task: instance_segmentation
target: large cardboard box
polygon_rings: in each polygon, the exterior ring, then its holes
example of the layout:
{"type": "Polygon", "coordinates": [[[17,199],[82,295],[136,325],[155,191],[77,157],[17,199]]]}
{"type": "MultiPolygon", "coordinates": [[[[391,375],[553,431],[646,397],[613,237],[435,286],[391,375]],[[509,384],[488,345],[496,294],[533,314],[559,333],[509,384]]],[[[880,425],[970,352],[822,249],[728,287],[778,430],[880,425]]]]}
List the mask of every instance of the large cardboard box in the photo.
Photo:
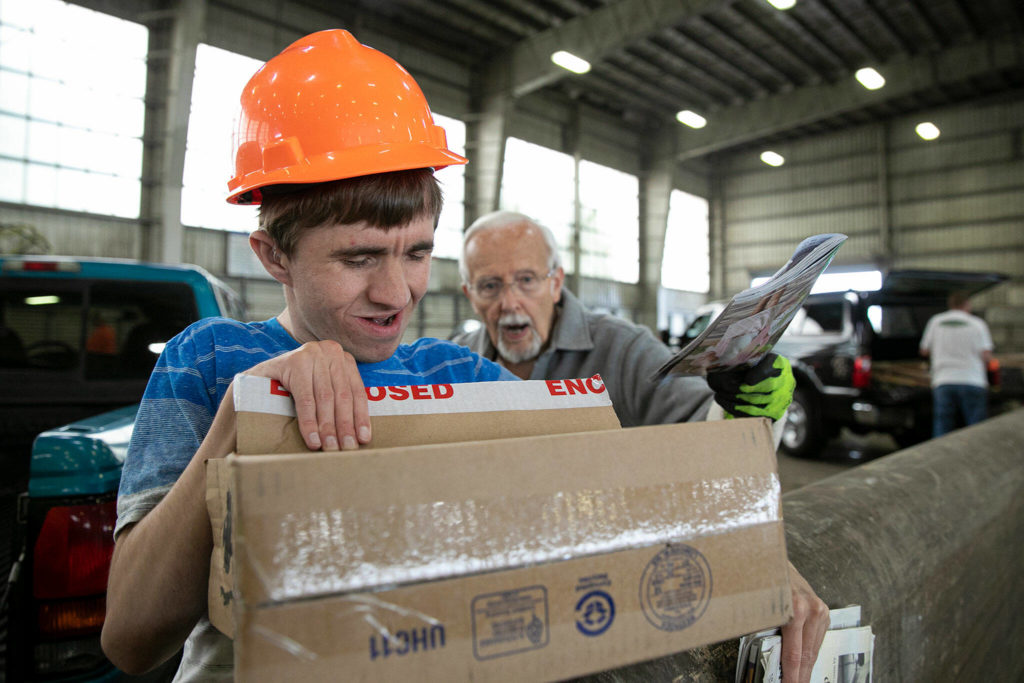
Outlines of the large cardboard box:
{"type": "Polygon", "coordinates": [[[761,418],[620,430],[600,379],[369,389],[374,442],[369,450],[330,454],[305,452],[294,426],[290,397],[268,380],[249,378],[235,384],[239,453],[208,464],[208,497],[215,542],[210,588],[211,621],[235,639],[236,677],[240,680],[554,680],[622,666],[784,623],[792,613],[771,427],[761,418]]]}

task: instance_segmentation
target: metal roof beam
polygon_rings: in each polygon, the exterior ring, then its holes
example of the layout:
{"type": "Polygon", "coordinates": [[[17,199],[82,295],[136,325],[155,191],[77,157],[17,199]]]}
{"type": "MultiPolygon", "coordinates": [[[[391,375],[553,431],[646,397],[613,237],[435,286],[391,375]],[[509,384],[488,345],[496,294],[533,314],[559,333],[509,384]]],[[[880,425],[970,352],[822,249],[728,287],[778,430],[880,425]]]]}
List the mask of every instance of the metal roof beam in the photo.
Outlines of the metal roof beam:
{"type": "Polygon", "coordinates": [[[670,25],[677,24],[688,18],[699,16],[709,10],[721,7],[723,0],[617,0],[587,14],[568,21],[556,28],[533,35],[497,57],[495,61],[503,61],[512,65],[509,87],[514,97],[521,97],[569,75],[567,71],[550,62],[550,55],[559,50],[565,50],[594,64],[621,49],[670,25]]]}
{"type": "Polygon", "coordinates": [[[977,77],[1005,70],[1024,68],[1024,46],[1012,39],[976,42],[925,55],[894,60],[880,66],[879,71],[886,77],[886,87],[876,91],[864,90],[852,77],[837,83],[802,88],[788,93],[753,102],[746,106],[723,109],[710,116],[706,127],[696,131],[681,128],[677,147],[677,160],[681,161],[704,155],[792,128],[910,95],[923,90],[952,86],[977,77]]]}

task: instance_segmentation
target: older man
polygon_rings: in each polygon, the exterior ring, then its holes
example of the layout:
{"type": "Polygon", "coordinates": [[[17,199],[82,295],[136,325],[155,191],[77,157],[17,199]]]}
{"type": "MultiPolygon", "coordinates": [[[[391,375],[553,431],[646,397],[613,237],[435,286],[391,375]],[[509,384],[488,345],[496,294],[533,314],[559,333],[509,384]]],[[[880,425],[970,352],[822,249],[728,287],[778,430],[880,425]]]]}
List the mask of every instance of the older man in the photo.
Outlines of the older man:
{"type": "Polygon", "coordinates": [[[482,329],[453,338],[485,357],[497,361],[522,379],[584,378],[600,372],[608,387],[612,403],[623,426],[661,424],[705,419],[713,405],[713,393],[704,378],[675,376],[654,384],[649,379],[670,356],[669,350],[648,329],[618,317],[589,312],[563,284],[564,275],[553,236],[548,229],[520,213],[498,212],[481,217],[466,231],[460,266],[464,292],[484,324],[482,329]]]}
{"type": "MultiPolygon", "coordinates": [[[[672,354],[647,328],[618,317],[591,312],[563,285],[564,275],[554,237],[548,229],[521,213],[501,211],[482,216],[465,231],[460,264],[463,291],[483,323],[483,328],[452,338],[486,358],[494,360],[522,379],[567,379],[602,374],[618,418],[624,427],[721,418],[746,414],[781,419],[793,394],[793,379],[788,362],[777,356],[746,374],[723,373],[709,384],[704,378],[673,375],[656,382],[650,379],[672,354]]],[[[791,566],[794,618],[783,629],[783,664],[786,680],[808,681],[828,623],[828,610],[801,575],[791,566]]]]}

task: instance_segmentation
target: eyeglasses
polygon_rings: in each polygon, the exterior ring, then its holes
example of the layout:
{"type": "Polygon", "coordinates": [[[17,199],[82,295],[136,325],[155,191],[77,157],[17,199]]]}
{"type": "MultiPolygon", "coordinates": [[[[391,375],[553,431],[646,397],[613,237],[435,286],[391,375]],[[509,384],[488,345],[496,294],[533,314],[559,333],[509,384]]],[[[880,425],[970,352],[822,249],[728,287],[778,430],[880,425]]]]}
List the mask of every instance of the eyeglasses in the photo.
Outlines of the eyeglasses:
{"type": "Polygon", "coordinates": [[[526,296],[532,296],[538,293],[544,280],[549,279],[555,272],[554,268],[543,275],[539,275],[531,271],[521,271],[517,273],[511,283],[506,283],[503,279],[495,277],[482,279],[469,287],[482,299],[490,301],[498,299],[502,294],[506,287],[513,287],[526,296]]]}

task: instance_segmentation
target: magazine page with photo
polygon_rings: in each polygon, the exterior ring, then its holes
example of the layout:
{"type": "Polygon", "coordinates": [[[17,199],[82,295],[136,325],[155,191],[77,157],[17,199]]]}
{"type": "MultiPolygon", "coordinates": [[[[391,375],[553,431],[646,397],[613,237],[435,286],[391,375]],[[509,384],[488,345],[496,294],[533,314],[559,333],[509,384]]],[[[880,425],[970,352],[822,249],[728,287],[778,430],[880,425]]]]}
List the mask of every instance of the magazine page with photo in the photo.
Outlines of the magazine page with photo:
{"type": "Polygon", "coordinates": [[[766,282],[738,293],[704,331],[678,352],[658,370],[654,379],[661,379],[669,374],[704,375],[711,371],[724,370],[741,366],[753,366],[770,352],[798,311],[820,275],[830,263],[847,236],[836,233],[826,233],[806,238],[799,244],[791,258],[766,282]]]}

